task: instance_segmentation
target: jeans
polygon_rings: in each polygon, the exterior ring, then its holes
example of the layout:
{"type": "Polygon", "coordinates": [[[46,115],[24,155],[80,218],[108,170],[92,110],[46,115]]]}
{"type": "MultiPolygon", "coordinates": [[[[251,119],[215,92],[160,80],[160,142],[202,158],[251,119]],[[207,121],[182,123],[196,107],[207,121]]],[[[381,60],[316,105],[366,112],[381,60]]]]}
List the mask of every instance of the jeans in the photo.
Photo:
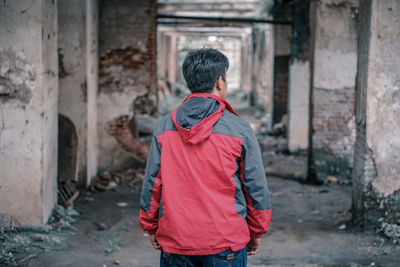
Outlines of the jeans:
{"type": "Polygon", "coordinates": [[[173,254],[161,251],[160,263],[160,267],[247,267],[247,246],[242,249],[234,252],[230,250],[225,251],[217,254],[209,255],[200,255],[196,256],[188,255],[173,254]]]}

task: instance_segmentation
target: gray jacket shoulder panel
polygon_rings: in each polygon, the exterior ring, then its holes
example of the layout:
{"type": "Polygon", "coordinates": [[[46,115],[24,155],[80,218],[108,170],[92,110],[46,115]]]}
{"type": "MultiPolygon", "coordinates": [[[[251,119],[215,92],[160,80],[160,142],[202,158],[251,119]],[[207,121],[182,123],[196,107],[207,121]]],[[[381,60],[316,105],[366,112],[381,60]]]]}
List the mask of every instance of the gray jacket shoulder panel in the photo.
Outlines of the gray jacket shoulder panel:
{"type": "Polygon", "coordinates": [[[159,122],[158,122],[154,131],[154,135],[157,136],[169,130],[177,130],[172,120],[171,114],[168,114],[161,118],[159,122]]]}
{"type": "Polygon", "coordinates": [[[213,129],[213,133],[218,133],[240,138],[242,138],[248,134],[249,128],[251,129],[251,127],[249,123],[245,120],[239,117],[227,110],[224,110],[222,115],[218,122],[214,125],[213,129]]]}

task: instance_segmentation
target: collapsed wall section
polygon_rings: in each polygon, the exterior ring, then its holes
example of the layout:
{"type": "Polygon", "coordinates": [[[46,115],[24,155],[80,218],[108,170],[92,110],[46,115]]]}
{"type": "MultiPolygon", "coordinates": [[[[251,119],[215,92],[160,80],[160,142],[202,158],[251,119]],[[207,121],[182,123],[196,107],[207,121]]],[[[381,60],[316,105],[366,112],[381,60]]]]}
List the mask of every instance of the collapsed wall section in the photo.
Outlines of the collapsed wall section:
{"type": "Polygon", "coordinates": [[[100,17],[99,24],[99,84],[98,107],[99,155],[98,159],[99,171],[121,169],[132,165],[132,158],[126,155],[119,147],[116,141],[107,131],[108,123],[115,118],[128,113],[154,113],[156,108],[156,1],[127,0],[121,1],[102,0],[99,6],[100,17]],[[132,104],[137,97],[141,97],[143,104],[132,107],[132,104]]]}

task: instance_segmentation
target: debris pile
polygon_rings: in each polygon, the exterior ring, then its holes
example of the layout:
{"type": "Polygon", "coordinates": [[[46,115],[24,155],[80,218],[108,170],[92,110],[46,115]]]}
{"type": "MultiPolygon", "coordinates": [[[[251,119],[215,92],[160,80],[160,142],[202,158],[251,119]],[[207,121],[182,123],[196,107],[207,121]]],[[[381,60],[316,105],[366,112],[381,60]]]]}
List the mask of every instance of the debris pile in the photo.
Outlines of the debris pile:
{"type": "Polygon", "coordinates": [[[122,241],[120,237],[114,237],[116,238],[108,239],[104,249],[104,253],[107,255],[108,255],[116,251],[118,251],[120,250],[120,246],[122,241]]]}
{"type": "Polygon", "coordinates": [[[134,187],[140,186],[144,178],[144,173],[145,173],[144,169],[133,169],[131,168],[124,171],[118,172],[107,172],[103,174],[92,179],[90,186],[90,191],[96,191],[113,190],[118,186],[124,184],[128,184],[132,188],[136,188],[134,187]]]}
{"type": "Polygon", "coordinates": [[[64,181],[60,182],[59,182],[58,186],[59,190],[59,195],[58,193],[59,198],[65,207],[73,206],[73,202],[76,200],[80,193],[78,189],[77,189],[75,185],[71,180],[64,181]]]}
{"type": "Polygon", "coordinates": [[[131,156],[137,160],[144,163],[147,159],[150,147],[151,146],[147,143],[140,141],[136,134],[137,130],[136,121],[134,118],[130,119],[128,115],[123,115],[113,120],[108,123],[108,133],[113,136],[122,149],[131,156]]]}
{"type": "Polygon", "coordinates": [[[76,229],[73,225],[76,221],[76,217],[78,217],[79,213],[71,207],[65,208],[61,206],[57,206],[53,211],[53,213],[47,224],[42,227],[15,227],[7,220],[1,217],[0,218],[0,266],[29,266],[37,261],[37,257],[40,253],[55,250],[62,250],[69,246],[69,238],[75,234],[76,229]]]}
{"type": "Polygon", "coordinates": [[[282,137],[275,136],[261,135],[257,135],[257,138],[260,145],[260,147],[263,152],[267,152],[275,154],[287,154],[289,153],[288,146],[288,142],[286,138],[282,137]]]}
{"type": "Polygon", "coordinates": [[[386,237],[394,243],[392,244],[399,245],[400,245],[400,225],[383,222],[382,221],[381,227],[377,230],[378,234],[380,232],[386,237]]]}

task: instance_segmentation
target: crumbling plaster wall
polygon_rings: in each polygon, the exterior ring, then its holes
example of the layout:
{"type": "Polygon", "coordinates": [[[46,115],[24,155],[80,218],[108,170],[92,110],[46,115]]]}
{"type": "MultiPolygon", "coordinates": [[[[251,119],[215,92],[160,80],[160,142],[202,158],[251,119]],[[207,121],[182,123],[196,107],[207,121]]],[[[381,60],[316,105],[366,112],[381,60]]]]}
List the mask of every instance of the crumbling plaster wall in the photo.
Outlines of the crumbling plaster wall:
{"type": "Polygon", "coordinates": [[[334,175],[350,177],[353,164],[353,147],[355,139],[355,121],[354,117],[355,101],[355,82],[357,67],[357,32],[358,0],[324,0],[322,1],[314,1],[315,22],[312,26],[314,39],[313,49],[312,102],[312,138],[313,164],[317,177],[322,180],[328,175],[334,175]]]}
{"type": "Polygon", "coordinates": [[[57,42],[57,2],[50,0],[38,0],[34,2],[26,0],[19,1],[1,1],[0,6],[0,153],[0,215],[22,224],[35,225],[43,225],[47,220],[56,202],[57,182],[57,107],[58,85],[57,42]]]}
{"type": "Polygon", "coordinates": [[[398,59],[400,55],[400,2],[396,0],[374,1],[368,0],[361,2],[360,15],[360,29],[357,89],[357,134],[354,160],[355,164],[353,175],[353,218],[356,223],[360,223],[367,228],[379,227],[381,222],[400,224],[400,160],[399,156],[400,146],[400,63],[398,59]]]}
{"type": "Polygon", "coordinates": [[[107,131],[107,123],[117,117],[128,113],[135,98],[150,93],[146,98],[153,98],[155,112],[156,95],[156,1],[127,0],[119,1],[104,0],[100,2],[99,49],[99,85],[98,108],[99,154],[99,171],[128,167],[133,161],[119,148],[115,140],[107,131]]]}

